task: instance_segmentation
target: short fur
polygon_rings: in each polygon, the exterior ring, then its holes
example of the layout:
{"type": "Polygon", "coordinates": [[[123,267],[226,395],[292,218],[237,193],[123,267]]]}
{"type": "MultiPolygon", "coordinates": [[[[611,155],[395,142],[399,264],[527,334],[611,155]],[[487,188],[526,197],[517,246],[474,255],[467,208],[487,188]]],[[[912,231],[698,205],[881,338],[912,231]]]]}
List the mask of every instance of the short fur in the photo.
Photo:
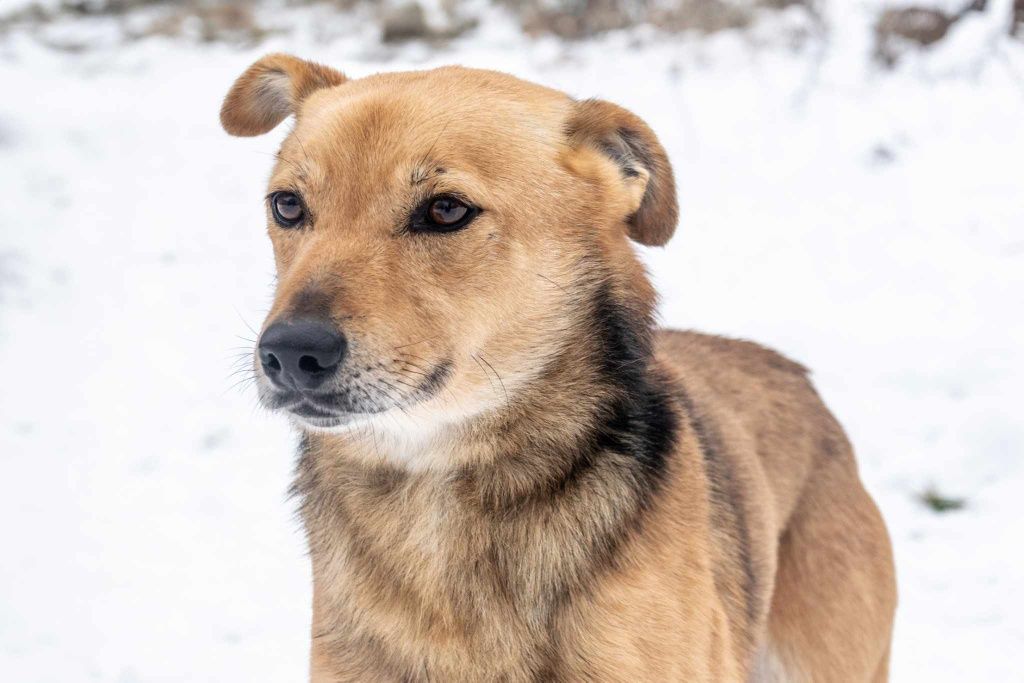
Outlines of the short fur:
{"type": "MultiPolygon", "coordinates": [[[[753,343],[654,328],[655,294],[628,240],[659,246],[671,237],[677,218],[675,186],[667,156],[651,129],[635,115],[606,101],[584,101],[498,73],[453,67],[348,80],[336,71],[284,55],[270,55],[249,68],[229,91],[221,114],[225,129],[236,135],[259,135],[293,113],[297,122],[281,148],[269,188],[300,193],[310,216],[301,228],[270,227],[279,279],[267,323],[311,315],[332,321],[349,341],[348,357],[329,387],[339,416],[328,424],[294,417],[303,437],[295,487],[309,541],[314,583],[311,679],[325,681],[885,681],[895,599],[891,550],[883,522],[859,480],[850,444],[799,365],[753,343]],[[454,191],[482,209],[470,226],[448,235],[409,232],[408,213],[426,197],[454,191]]],[[[285,407],[257,365],[263,400],[271,407],[285,407]]]]}

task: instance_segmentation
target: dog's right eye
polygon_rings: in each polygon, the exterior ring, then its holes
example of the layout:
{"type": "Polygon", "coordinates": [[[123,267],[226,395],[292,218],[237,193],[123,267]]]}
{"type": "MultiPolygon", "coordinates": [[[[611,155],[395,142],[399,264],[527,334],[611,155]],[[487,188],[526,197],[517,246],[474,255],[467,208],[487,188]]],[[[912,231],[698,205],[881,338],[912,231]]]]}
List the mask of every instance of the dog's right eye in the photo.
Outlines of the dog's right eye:
{"type": "Polygon", "coordinates": [[[284,191],[274,192],[270,197],[271,211],[276,222],[282,227],[294,227],[301,223],[305,217],[305,210],[301,200],[295,193],[284,191]]]}

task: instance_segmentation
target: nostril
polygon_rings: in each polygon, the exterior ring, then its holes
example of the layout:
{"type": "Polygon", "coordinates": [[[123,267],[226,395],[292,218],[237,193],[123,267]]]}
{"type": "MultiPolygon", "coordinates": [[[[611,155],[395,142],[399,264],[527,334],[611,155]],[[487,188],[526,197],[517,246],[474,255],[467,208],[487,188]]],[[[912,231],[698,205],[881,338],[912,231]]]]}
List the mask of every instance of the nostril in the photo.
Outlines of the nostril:
{"type": "Polygon", "coordinates": [[[301,371],[310,374],[316,374],[329,369],[322,366],[319,361],[315,357],[308,355],[303,355],[299,360],[298,366],[301,371]]]}
{"type": "Polygon", "coordinates": [[[263,360],[264,367],[272,371],[276,372],[281,370],[281,364],[277,357],[272,353],[265,353],[263,360]]]}

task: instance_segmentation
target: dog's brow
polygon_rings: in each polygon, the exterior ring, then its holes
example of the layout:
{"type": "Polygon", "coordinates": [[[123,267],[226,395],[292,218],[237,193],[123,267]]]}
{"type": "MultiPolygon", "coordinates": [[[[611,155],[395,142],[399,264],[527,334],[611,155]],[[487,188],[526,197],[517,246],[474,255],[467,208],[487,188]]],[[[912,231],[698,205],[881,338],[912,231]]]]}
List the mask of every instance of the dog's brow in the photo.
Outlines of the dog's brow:
{"type": "Polygon", "coordinates": [[[287,165],[293,170],[294,176],[298,181],[303,182],[307,181],[309,175],[305,166],[301,161],[296,161],[286,158],[280,151],[275,154],[275,158],[280,162],[287,165]]]}
{"type": "Polygon", "coordinates": [[[417,185],[421,184],[432,177],[446,173],[446,169],[435,164],[428,164],[426,165],[414,167],[410,176],[410,181],[412,185],[417,185]]]}

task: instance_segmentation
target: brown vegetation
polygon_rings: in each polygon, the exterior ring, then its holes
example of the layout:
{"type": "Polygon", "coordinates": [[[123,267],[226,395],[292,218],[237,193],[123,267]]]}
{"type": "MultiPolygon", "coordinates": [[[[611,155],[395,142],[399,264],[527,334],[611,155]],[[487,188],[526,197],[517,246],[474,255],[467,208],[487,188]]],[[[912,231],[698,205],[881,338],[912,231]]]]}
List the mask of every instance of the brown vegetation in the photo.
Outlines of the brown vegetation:
{"type": "Polygon", "coordinates": [[[893,66],[908,48],[929,46],[943,39],[952,26],[971,13],[984,11],[987,5],[987,0],[973,0],[957,12],[952,14],[931,8],[918,6],[886,9],[879,17],[874,27],[875,39],[874,58],[885,66],[893,66]]]}

